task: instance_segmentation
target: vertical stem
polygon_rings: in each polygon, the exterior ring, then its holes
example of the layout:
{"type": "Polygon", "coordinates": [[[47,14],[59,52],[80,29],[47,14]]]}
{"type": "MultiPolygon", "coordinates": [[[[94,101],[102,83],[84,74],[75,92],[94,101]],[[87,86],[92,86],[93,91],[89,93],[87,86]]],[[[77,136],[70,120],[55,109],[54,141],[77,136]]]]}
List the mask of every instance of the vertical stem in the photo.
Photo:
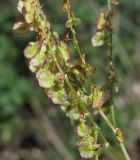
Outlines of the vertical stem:
{"type": "MultiPolygon", "coordinates": [[[[101,108],[99,108],[99,112],[102,117],[105,121],[106,123],[110,128],[113,132],[115,136],[116,136],[116,130],[112,123],[111,123],[107,117],[104,113],[101,108]]],[[[125,158],[125,160],[130,160],[130,158],[124,145],[124,143],[118,141],[119,143],[119,145],[125,158]]],[[[116,138],[117,138],[118,137],[116,137],[116,138]]]]}
{"type": "MultiPolygon", "coordinates": [[[[73,27],[72,22],[71,24],[70,22],[70,27],[73,38],[73,41],[76,49],[81,59],[82,57],[82,53],[80,49],[79,43],[76,37],[74,28],[73,27]]],[[[71,7],[73,6],[70,6],[70,10],[67,12],[68,16],[68,20],[71,22],[72,18],[72,14],[71,7]]],[[[70,1],[68,0],[67,0],[67,4],[71,5],[70,1]]]]}
{"type": "Polygon", "coordinates": [[[98,130],[99,134],[101,138],[104,142],[104,143],[106,146],[107,150],[111,151],[110,152],[111,154],[112,152],[112,154],[116,160],[120,160],[120,157],[115,153],[117,152],[114,152],[112,147],[108,141],[100,130],[99,128],[98,130]]]}
{"type": "MultiPolygon", "coordinates": [[[[112,27],[112,23],[111,23],[110,29],[110,33],[109,37],[110,35],[109,40],[109,74],[112,74],[113,68],[113,42],[112,27]]],[[[111,109],[111,115],[112,121],[114,126],[116,126],[115,113],[113,101],[113,82],[110,86],[110,93],[111,107],[110,105],[111,109]]],[[[111,22],[111,18],[110,17],[110,22],[111,22]]]]}
{"type": "Polygon", "coordinates": [[[108,126],[110,127],[114,134],[115,134],[115,128],[114,127],[107,117],[104,113],[100,107],[99,109],[98,109],[100,114],[105,121],[108,126]]]}
{"type": "Polygon", "coordinates": [[[111,116],[113,125],[116,127],[115,112],[113,103],[112,105],[111,103],[111,116]]]}
{"type": "MultiPolygon", "coordinates": [[[[108,7],[110,14],[109,12],[110,16],[109,14],[110,18],[109,16],[110,26],[109,41],[109,76],[111,76],[113,69],[113,37],[112,30],[113,32],[112,25],[111,15],[112,9],[111,0],[108,0],[108,7]]],[[[110,93],[111,107],[110,105],[111,109],[111,118],[114,126],[116,126],[115,114],[113,102],[113,82],[110,86],[110,93]]]]}

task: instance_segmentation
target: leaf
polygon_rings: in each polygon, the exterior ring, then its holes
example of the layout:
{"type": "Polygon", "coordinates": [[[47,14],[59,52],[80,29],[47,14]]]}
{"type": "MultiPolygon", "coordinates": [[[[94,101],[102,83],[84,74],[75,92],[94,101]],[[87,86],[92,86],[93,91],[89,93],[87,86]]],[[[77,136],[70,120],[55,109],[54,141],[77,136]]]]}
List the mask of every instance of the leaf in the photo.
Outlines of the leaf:
{"type": "Polygon", "coordinates": [[[80,116],[80,114],[76,108],[71,109],[68,113],[67,111],[66,115],[73,121],[74,120],[79,120],[80,116]]]}
{"type": "Polygon", "coordinates": [[[25,21],[30,24],[33,23],[34,19],[34,15],[35,17],[34,12],[28,12],[30,13],[26,13],[25,16],[25,21]]]}
{"type": "Polygon", "coordinates": [[[67,21],[65,25],[67,29],[68,28],[71,28],[71,24],[72,26],[79,25],[81,24],[81,20],[79,18],[75,18],[75,17],[67,21]]]}
{"type": "Polygon", "coordinates": [[[80,25],[81,24],[81,20],[79,18],[75,18],[75,16],[72,20],[72,25],[80,25]]]}
{"type": "Polygon", "coordinates": [[[44,63],[46,56],[45,52],[46,54],[46,46],[44,45],[42,45],[38,52],[35,56],[35,58],[34,56],[31,60],[31,64],[34,66],[39,66],[39,65],[44,63]]]}
{"type": "Polygon", "coordinates": [[[94,47],[98,47],[103,45],[105,42],[105,32],[103,31],[98,31],[93,35],[92,40],[92,44],[94,47]]]}
{"type": "Polygon", "coordinates": [[[40,42],[30,42],[24,50],[24,54],[28,59],[29,57],[29,59],[34,57],[39,51],[39,49],[41,46],[42,45],[38,43],[40,42]]]}
{"type": "Polygon", "coordinates": [[[104,13],[101,13],[100,17],[97,19],[96,23],[96,27],[98,30],[103,29],[106,21],[104,15],[104,13]]]}
{"type": "Polygon", "coordinates": [[[18,2],[17,9],[20,13],[22,13],[24,5],[24,4],[23,0],[19,0],[18,2]]]}
{"type": "Polygon", "coordinates": [[[29,62],[29,69],[34,73],[36,71],[36,67],[31,64],[31,62],[29,62]]]}
{"type": "Polygon", "coordinates": [[[56,92],[53,92],[51,96],[52,100],[54,104],[59,104],[64,105],[64,104],[67,100],[67,96],[65,90],[63,89],[56,92]]]}
{"type": "Polygon", "coordinates": [[[79,151],[82,158],[93,158],[94,154],[94,148],[93,141],[94,143],[94,138],[89,135],[88,135],[84,137],[83,137],[79,144],[78,143],[79,147],[79,151]]]}
{"type": "Polygon", "coordinates": [[[33,2],[32,4],[31,0],[25,0],[24,2],[24,6],[27,12],[30,12],[33,8],[32,9],[33,5],[32,7],[33,2]]]}
{"type": "Polygon", "coordinates": [[[88,145],[93,144],[94,140],[94,138],[89,135],[85,136],[84,136],[81,141],[80,144],[87,144],[88,145]]]}
{"type": "Polygon", "coordinates": [[[93,150],[93,146],[91,145],[84,145],[79,147],[80,156],[83,158],[89,159],[94,157],[95,152],[93,150]]]}
{"type": "Polygon", "coordinates": [[[93,101],[92,96],[83,95],[82,99],[85,104],[89,106],[90,105],[92,104],[92,99],[93,101]]]}
{"type": "Polygon", "coordinates": [[[66,113],[68,108],[70,104],[71,103],[67,101],[65,105],[62,105],[60,106],[62,111],[65,113],[66,113]]]}
{"type": "Polygon", "coordinates": [[[110,27],[111,23],[110,25],[110,19],[109,21],[110,17],[109,19],[110,16],[109,15],[110,13],[108,9],[105,9],[101,14],[99,18],[97,19],[96,23],[96,27],[98,31],[102,30],[103,29],[108,29],[106,28],[110,27]]]}
{"type": "Polygon", "coordinates": [[[89,128],[85,125],[85,122],[81,122],[78,126],[77,128],[77,132],[78,136],[82,137],[86,136],[89,132],[89,128]]]}
{"type": "Polygon", "coordinates": [[[66,44],[62,41],[61,40],[59,47],[59,49],[64,60],[64,61],[68,61],[70,57],[68,49],[66,44]]]}
{"type": "Polygon", "coordinates": [[[25,34],[30,30],[30,26],[28,25],[24,22],[20,21],[20,22],[15,23],[13,27],[14,32],[18,34],[25,34]]]}
{"type": "Polygon", "coordinates": [[[36,76],[39,82],[39,85],[44,88],[51,88],[54,84],[55,79],[56,81],[56,76],[49,71],[48,71],[46,67],[43,67],[45,68],[41,68],[37,73],[36,76]]]}
{"type": "Polygon", "coordinates": [[[92,96],[93,96],[93,102],[92,106],[93,108],[97,108],[101,107],[104,101],[104,98],[102,90],[101,92],[99,88],[95,88],[92,96]]]}

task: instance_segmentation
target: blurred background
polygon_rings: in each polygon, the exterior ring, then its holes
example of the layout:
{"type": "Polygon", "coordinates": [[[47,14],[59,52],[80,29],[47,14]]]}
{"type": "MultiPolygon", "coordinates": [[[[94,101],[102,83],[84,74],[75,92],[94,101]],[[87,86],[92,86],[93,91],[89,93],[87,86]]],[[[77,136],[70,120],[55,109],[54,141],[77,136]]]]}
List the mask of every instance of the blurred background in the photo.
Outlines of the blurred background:
{"type": "MultiPolygon", "coordinates": [[[[35,39],[35,34],[29,34],[26,36],[18,36],[12,32],[12,25],[18,20],[20,16],[16,9],[17,0],[0,0],[0,160],[80,160],[80,157],[75,145],[75,138],[73,129],[69,121],[61,111],[59,107],[53,105],[40,88],[34,76],[28,69],[28,63],[26,59],[23,55],[23,50],[29,41],[35,39]]],[[[119,88],[119,92],[114,96],[117,123],[119,127],[123,129],[127,140],[126,145],[131,156],[132,160],[140,160],[140,52],[140,0],[121,0],[121,4],[116,7],[114,22],[114,27],[115,31],[114,36],[114,60],[118,75],[118,82],[116,87],[119,88]]],[[[95,20],[106,5],[104,0],[76,0],[74,3],[74,9],[77,17],[79,17],[83,22],[81,26],[77,28],[79,35],[78,37],[82,51],[85,53],[88,60],[92,65],[97,67],[97,71],[95,75],[95,81],[101,84],[105,82],[107,70],[107,50],[104,48],[93,48],[91,44],[91,38],[96,29],[95,28],[95,20]]],[[[63,27],[66,20],[66,15],[61,10],[62,0],[41,0],[44,4],[44,9],[47,13],[48,17],[56,30],[57,30],[62,38],[66,33],[66,29],[63,27]]],[[[114,147],[114,150],[117,154],[121,154],[116,143],[113,136],[103,122],[100,121],[103,131],[114,147]]],[[[113,160],[113,157],[109,153],[105,153],[101,159],[113,160]]],[[[72,55],[75,56],[75,50],[72,50],[72,55]]]]}

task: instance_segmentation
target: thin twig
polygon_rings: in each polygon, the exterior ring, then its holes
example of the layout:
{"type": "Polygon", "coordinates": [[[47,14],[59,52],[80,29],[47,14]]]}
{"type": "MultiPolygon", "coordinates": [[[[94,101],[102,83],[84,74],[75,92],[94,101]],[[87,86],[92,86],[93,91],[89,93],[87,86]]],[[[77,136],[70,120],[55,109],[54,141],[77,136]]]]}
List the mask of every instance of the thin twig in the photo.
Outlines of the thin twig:
{"type": "MultiPolygon", "coordinates": [[[[104,113],[100,107],[98,110],[100,114],[105,121],[106,123],[112,131],[114,134],[116,136],[116,129],[113,125],[108,118],[104,113]]],[[[126,160],[130,160],[130,158],[124,145],[124,143],[118,141],[119,143],[119,145],[126,160]]],[[[118,137],[116,137],[116,138],[117,138],[118,137]]]]}

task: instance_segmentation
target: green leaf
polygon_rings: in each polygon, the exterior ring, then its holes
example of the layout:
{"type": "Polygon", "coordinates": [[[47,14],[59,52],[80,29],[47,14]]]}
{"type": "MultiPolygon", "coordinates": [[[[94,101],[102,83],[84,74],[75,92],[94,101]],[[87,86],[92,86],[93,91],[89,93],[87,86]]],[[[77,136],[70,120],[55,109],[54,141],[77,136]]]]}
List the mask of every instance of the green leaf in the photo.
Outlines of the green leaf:
{"type": "Polygon", "coordinates": [[[59,49],[64,60],[67,61],[68,61],[70,57],[69,52],[69,51],[66,44],[62,41],[61,40],[59,47],[59,49]]]}
{"type": "Polygon", "coordinates": [[[93,35],[92,39],[92,43],[93,47],[97,47],[102,46],[105,42],[105,32],[103,31],[98,31],[93,35]]]}
{"type": "Polygon", "coordinates": [[[104,101],[104,98],[103,93],[99,88],[95,88],[92,96],[93,96],[93,102],[92,106],[93,108],[97,108],[101,107],[104,101]]]}
{"type": "Polygon", "coordinates": [[[65,104],[67,100],[67,96],[65,90],[63,89],[56,92],[53,92],[51,96],[52,100],[54,104],[59,104],[64,105],[65,104]]]}
{"type": "Polygon", "coordinates": [[[43,67],[45,68],[41,68],[37,73],[36,76],[39,82],[39,85],[44,88],[51,88],[54,84],[55,79],[56,81],[56,76],[49,71],[48,71],[46,67],[43,67]]]}
{"type": "Polygon", "coordinates": [[[77,132],[78,136],[82,137],[86,136],[89,132],[89,128],[85,125],[85,122],[81,122],[78,126],[77,128],[77,132]]]}
{"type": "Polygon", "coordinates": [[[65,113],[66,113],[68,108],[70,104],[71,103],[67,101],[65,105],[62,105],[60,106],[62,111],[65,113]]]}
{"type": "Polygon", "coordinates": [[[24,2],[24,6],[27,12],[29,12],[33,9],[32,6],[33,8],[31,0],[25,0],[24,2]]]}
{"type": "Polygon", "coordinates": [[[80,116],[80,114],[76,108],[71,109],[68,113],[67,111],[66,115],[73,121],[74,120],[79,120],[80,116]]]}
{"type": "Polygon", "coordinates": [[[26,13],[25,16],[25,21],[30,24],[31,23],[33,23],[34,19],[34,15],[35,17],[34,12],[28,12],[30,13],[26,13]]]}
{"type": "Polygon", "coordinates": [[[79,147],[80,156],[83,158],[89,159],[94,157],[95,151],[94,153],[93,146],[91,145],[84,145],[79,147]]]}
{"type": "Polygon", "coordinates": [[[87,105],[91,105],[92,103],[93,98],[92,98],[91,94],[90,96],[84,95],[83,95],[82,99],[85,104],[87,105]]]}
{"type": "Polygon", "coordinates": [[[94,147],[93,142],[94,144],[94,138],[89,135],[88,135],[84,137],[83,137],[79,144],[78,143],[79,149],[79,151],[82,158],[93,158],[94,154],[94,147]]]}
{"type": "Polygon", "coordinates": [[[43,44],[38,52],[35,56],[35,57],[32,58],[30,62],[31,62],[31,65],[36,66],[38,66],[44,63],[46,56],[45,52],[46,54],[46,46],[44,45],[43,44]]]}
{"type": "Polygon", "coordinates": [[[104,13],[105,12],[101,13],[100,17],[97,19],[96,24],[97,29],[99,30],[104,28],[106,22],[104,14],[104,13]]]}
{"type": "Polygon", "coordinates": [[[94,138],[92,136],[88,135],[86,136],[84,136],[81,141],[80,144],[85,144],[90,145],[88,144],[93,144],[94,140],[94,138]]]}
{"type": "Polygon", "coordinates": [[[30,26],[28,25],[24,22],[20,21],[20,22],[15,23],[13,27],[14,32],[18,34],[23,34],[27,33],[30,29],[30,26]]]}
{"type": "Polygon", "coordinates": [[[109,28],[111,24],[110,23],[110,19],[109,21],[110,14],[109,16],[110,12],[108,9],[105,9],[101,14],[99,18],[97,19],[96,23],[96,27],[98,31],[103,29],[107,30],[108,26],[109,28]]]}
{"type": "Polygon", "coordinates": [[[81,24],[81,20],[78,18],[73,18],[72,21],[72,25],[80,25],[81,24]]]}
{"type": "Polygon", "coordinates": [[[24,50],[24,54],[28,59],[29,57],[29,59],[34,57],[39,51],[39,49],[41,46],[42,45],[38,43],[40,42],[30,42],[24,50]]]}
{"type": "Polygon", "coordinates": [[[81,24],[81,20],[79,18],[75,18],[75,17],[67,21],[65,25],[67,29],[68,28],[71,28],[71,24],[72,26],[79,25],[81,24]]]}

